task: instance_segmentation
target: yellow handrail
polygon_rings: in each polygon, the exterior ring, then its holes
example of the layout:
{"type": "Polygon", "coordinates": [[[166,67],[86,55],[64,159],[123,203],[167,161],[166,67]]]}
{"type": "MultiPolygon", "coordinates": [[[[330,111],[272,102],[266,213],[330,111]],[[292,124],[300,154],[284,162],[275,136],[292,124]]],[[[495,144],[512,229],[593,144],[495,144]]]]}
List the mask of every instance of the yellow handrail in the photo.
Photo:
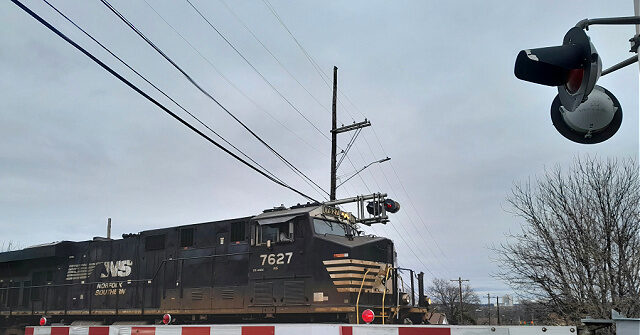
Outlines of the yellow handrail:
{"type": "Polygon", "coordinates": [[[360,317],[359,312],[359,302],[360,296],[364,283],[366,276],[370,270],[368,267],[363,277],[360,288],[358,294],[356,305],[356,314],[357,324],[359,324],[360,317]]]}
{"type": "Polygon", "coordinates": [[[383,293],[382,302],[382,310],[381,314],[382,320],[382,324],[385,324],[385,315],[384,304],[386,293],[386,288],[389,272],[390,271],[392,267],[390,265],[387,269],[385,277],[384,289],[383,293]]]}

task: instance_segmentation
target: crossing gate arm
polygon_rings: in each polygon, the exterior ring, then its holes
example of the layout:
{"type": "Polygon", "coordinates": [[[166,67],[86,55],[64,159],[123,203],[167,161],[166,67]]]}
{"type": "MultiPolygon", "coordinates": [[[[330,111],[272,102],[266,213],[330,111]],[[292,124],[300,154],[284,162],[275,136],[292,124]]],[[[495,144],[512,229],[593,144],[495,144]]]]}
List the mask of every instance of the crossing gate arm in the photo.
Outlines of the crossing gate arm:
{"type": "Polygon", "coordinates": [[[229,335],[378,335],[577,335],[577,327],[573,326],[476,326],[418,325],[414,326],[400,325],[351,325],[329,324],[234,324],[230,325],[161,325],[135,326],[131,325],[105,326],[60,326],[26,327],[25,335],[216,335],[220,334],[229,335]]]}

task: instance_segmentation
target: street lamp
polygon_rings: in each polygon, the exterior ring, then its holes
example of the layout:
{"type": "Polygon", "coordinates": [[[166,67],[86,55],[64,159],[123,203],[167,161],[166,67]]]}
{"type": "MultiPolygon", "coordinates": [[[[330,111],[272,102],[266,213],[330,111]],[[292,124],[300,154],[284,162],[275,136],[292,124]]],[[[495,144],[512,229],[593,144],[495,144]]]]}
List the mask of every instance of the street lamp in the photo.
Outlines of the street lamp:
{"type": "Polygon", "coordinates": [[[372,162],[366,165],[348,178],[340,183],[340,184],[336,186],[336,189],[361,172],[370,166],[377,163],[382,163],[390,160],[392,158],[387,157],[376,161],[372,162]]]}

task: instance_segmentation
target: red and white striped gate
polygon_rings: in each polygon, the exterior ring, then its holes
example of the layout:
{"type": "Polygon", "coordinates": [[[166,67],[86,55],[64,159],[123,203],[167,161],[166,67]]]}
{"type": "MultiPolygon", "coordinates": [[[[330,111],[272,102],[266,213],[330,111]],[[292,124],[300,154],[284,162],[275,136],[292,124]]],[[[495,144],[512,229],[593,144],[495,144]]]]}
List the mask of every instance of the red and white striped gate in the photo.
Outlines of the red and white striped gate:
{"type": "Polygon", "coordinates": [[[139,326],[59,326],[27,327],[24,335],[577,335],[577,327],[569,326],[454,326],[447,325],[441,326],[373,325],[306,324],[243,325],[195,325],[183,326],[179,325],[139,326]]]}

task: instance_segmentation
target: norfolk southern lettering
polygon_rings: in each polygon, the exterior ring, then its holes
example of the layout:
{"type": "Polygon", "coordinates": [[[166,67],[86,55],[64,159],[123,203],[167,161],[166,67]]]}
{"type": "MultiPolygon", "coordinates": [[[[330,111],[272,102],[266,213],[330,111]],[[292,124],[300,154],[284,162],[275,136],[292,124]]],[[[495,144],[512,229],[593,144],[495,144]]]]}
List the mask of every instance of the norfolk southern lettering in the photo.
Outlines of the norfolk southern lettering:
{"type": "Polygon", "coordinates": [[[360,310],[371,308],[379,311],[384,302],[388,322],[404,322],[408,317],[415,323],[422,322],[426,312],[423,298],[417,306],[410,306],[399,284],[393,241],[383,237],[359,235],[351,214],[329,206],[315,204],[269,210],[255,216],[165,228],[124,235],[122,239],[96,238],[90,241],[74,242],[66,241],[31,247],[22,250],[0,253],[0,334],[25,324],[35,324],[43,314],[52,322],[99,321],[108,324],[117,321],[133,321],[156,322],[167,312],[183,323],[264,321],[264,317],[277,322],[355,322],[358,296],[360,310]]]}

